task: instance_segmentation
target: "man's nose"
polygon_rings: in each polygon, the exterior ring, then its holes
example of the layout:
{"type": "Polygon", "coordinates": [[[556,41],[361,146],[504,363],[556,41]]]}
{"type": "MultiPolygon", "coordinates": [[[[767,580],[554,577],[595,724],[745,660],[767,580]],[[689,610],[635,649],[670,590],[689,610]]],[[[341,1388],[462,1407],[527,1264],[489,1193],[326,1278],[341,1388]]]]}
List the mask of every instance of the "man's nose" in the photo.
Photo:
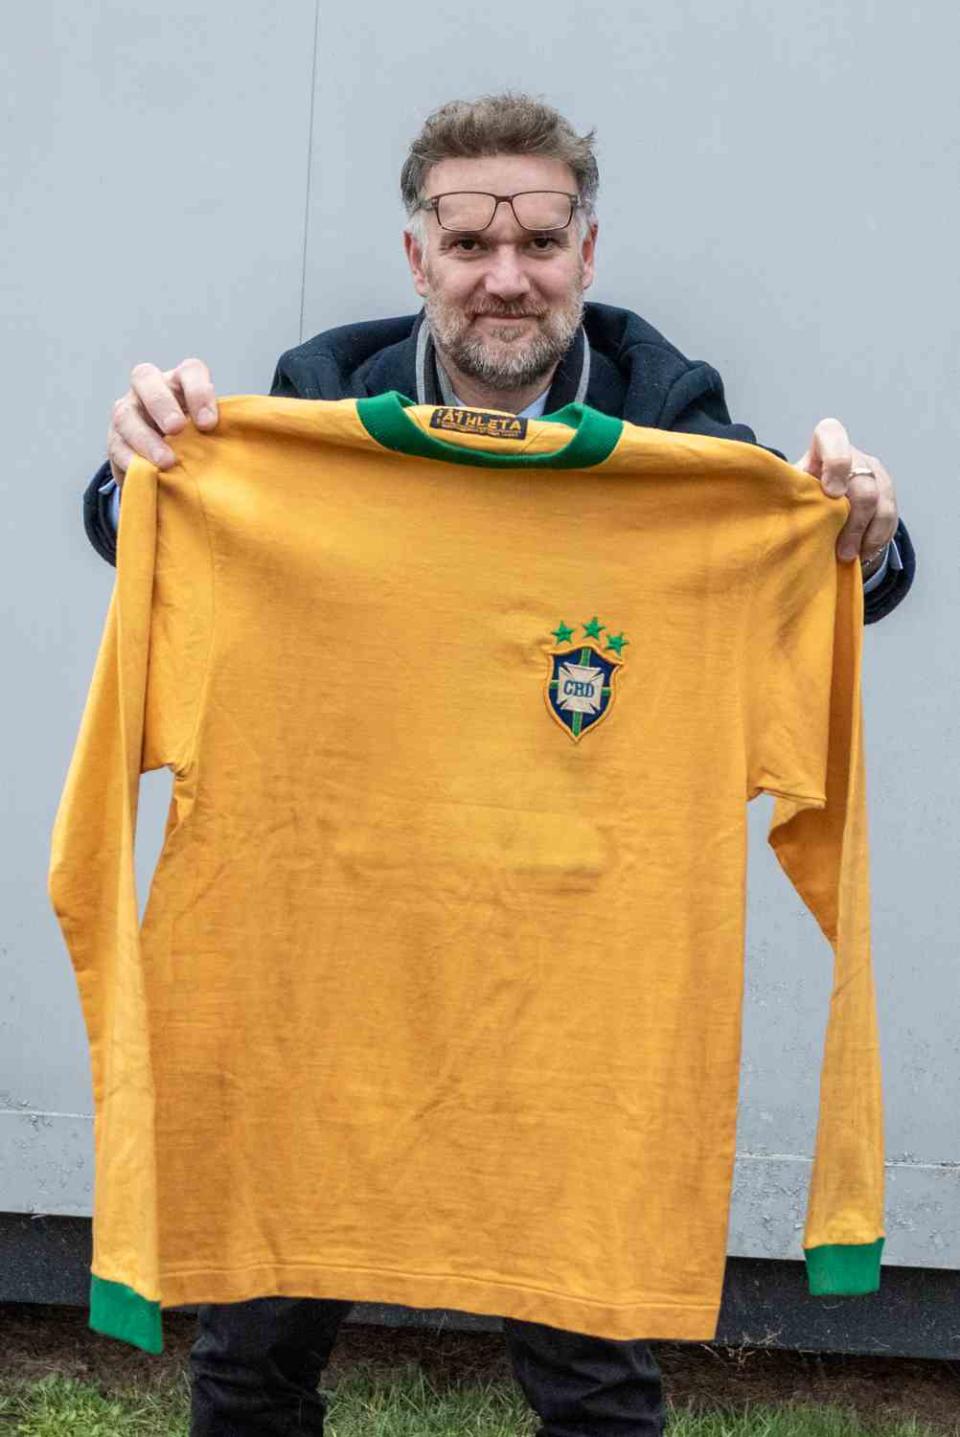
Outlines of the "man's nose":
{"type": "Polygon", "coordinates": [[[502,299],[517,299],[530,291],[531,286],[520,257],[515,246],[508,244],[496,246],[484,276],[484,285],[487,293],[502,299]]]}

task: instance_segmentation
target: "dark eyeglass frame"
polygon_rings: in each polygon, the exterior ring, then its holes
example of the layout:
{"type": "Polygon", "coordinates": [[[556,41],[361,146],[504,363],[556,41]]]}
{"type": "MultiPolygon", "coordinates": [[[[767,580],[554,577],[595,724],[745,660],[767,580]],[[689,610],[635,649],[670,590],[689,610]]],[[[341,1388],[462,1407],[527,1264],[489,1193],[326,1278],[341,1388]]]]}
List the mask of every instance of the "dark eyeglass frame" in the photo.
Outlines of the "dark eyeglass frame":
{"type": "Polygon", "coordinates": [[[418,201],[417,208],[433,211],[436,215],[438,226],[447,232],[460,233],[481,233],[493,223],[500,203],[507,201],[518,225],[529,233],[547,233],[568,228],[575,212],[582,204],[579,195],[557,190],[536,189],[527,191],[516,192],[512,195],[496,195],[490,192],[478,191],[450,191],[418,201]],[[440,222],[438,209],[440,200],[452,194],[469,194],[489,197],[495,199],[495,206],[490,219],[485,226],[468,230],[458,227],[445,226],[440,222]],[[570,201],[570,213],[566,222],[559,226],[532,228],[525,225],[519,220],[513,202],[521,194],[561,194],[570,201]]]}

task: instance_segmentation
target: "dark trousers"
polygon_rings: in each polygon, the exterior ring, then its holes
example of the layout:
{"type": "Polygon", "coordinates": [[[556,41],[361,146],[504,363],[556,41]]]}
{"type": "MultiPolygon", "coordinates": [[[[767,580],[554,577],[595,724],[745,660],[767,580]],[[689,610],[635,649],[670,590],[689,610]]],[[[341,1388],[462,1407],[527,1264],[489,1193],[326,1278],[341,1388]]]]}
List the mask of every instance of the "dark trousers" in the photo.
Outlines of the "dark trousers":
{"type": "MultiPolygon", "coordinates": [[[[327,1401],[317,1389],[341,1325],[354,1303],[338,1300],[269,1297],[228,1304],[202,1304],[198,1310],[198,1335],[190,1354],[192,1379],[190,1437],[291,1437],[296,1434],[322,1435],[327,1401]]],[[[610,1340],[504,1317],[503,1329],[516,1378],[542,1423],[535,1437],[658,1437],[664,1431],[661,1374],[649,1347],[643,1340],[610,1340]]]]}

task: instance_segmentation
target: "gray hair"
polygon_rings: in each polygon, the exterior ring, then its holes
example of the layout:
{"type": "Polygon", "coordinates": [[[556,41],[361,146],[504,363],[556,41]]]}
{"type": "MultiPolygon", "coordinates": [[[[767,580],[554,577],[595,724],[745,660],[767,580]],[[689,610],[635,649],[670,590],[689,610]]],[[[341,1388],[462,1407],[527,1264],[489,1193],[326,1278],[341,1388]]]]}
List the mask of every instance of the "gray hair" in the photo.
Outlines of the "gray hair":
{"type": "Polygon", "coordinates": [[[407,229],[425,250],[427,239],[426,215],[418,206],[430,167],[444,158],[469,158],[502,154],[535,154],[564,161],[572,169],[580,202],[574,215],[583,240],[594,217],[599,174],[593,147],[595,129],[580,137],[558,110],[526,94],[508,91],[498,94],[484,95],[473,101],[453,100],[432,111],[412,145],[402,168],[400,182],[401,196],[408,218],[407,229]]]}

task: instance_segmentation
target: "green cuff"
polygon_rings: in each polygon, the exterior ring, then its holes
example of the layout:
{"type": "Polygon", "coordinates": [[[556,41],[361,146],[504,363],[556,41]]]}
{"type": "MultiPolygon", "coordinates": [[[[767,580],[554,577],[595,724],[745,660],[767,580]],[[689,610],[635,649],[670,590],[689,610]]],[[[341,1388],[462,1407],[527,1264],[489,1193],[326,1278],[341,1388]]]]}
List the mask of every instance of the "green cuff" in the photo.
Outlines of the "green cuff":
{"type": "Polygon", "coordinates": [[[125,1341],[151,1354],[163,1352],[162,1322],[160,1304],[145,1298],[126,1285],[91,1275],[89,1314],[89,1326],[91,1330],[125,1341]]]}
{"type": "Polygon", "coordinates": [[[827,1244],[804,1249],[809,1291],[812,1295],[860,1295],[878,1291],[880,1284],[881,1255],[885,1240],[882,1236],[870,1244],[827,1244]]]}

